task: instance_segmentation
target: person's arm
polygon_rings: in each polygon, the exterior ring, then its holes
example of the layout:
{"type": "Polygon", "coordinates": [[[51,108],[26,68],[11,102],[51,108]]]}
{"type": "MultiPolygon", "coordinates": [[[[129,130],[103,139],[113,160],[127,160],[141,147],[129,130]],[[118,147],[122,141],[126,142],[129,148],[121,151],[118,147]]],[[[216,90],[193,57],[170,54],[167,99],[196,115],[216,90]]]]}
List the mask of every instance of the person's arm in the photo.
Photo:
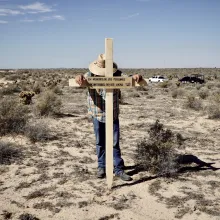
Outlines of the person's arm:
{"type": "Polygon", "coordinates": [[[138,74],[134,74],[132,77],[136,82],[140,82],[142,79],[143,78],[142,75],[138,74]]]}
{"type": "Polygon", "coordinates": [[[142,79],[143,78],[142,75],[138,74],[130,75],[129,76],[125,73],[121,73],[121,76],[124,77],[132,77],[136,82],[140,82],[142,79]]]}
{"type": "Polygon", "coordinates": [[[82,75],[77,75],[75,78],[76,83],[77,83],[81,86],[83,84],[87,81],[88,73],[83,74],[85,75],[80,74],[82,75]]]}

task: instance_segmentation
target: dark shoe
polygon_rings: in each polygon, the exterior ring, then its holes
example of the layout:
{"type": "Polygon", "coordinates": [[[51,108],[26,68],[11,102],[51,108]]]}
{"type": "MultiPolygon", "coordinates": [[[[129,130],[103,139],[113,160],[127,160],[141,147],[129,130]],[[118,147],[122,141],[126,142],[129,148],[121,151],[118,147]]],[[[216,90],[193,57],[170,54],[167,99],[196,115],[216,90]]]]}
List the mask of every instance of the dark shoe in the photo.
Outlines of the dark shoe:
{"type": "Polygon", "coordinates": [[[98,168],[97,177],[100,178],[104,178],[106,174],[105,172],[105,168],[98,168]]]}
{"type": "Polygon", "coordinates": [[[132,181],[133,180],[129,175],[124,172],[119,173],[121,174],[115,175],[121,178],[121,180],[126,181],[132,181]]]}

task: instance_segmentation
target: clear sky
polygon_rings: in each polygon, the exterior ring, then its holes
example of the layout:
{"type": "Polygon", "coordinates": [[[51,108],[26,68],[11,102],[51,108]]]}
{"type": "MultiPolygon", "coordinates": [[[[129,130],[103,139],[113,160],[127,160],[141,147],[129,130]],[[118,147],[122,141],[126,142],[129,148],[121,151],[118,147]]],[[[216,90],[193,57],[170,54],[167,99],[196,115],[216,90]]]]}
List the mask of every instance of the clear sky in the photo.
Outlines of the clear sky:
{"type": "Polygon", "coordinates": [[[77,0],[44,0],[40,1],[22,0],[0,0],[0,68],[81,68],[88,67],[89,63],[96,59],[99,53],[104,53],[104,43],[106,37],[113,38],[114,42],[114,61],[122,68],[174,68],[207,67],[220,67],[220,0],[77,0]]]}

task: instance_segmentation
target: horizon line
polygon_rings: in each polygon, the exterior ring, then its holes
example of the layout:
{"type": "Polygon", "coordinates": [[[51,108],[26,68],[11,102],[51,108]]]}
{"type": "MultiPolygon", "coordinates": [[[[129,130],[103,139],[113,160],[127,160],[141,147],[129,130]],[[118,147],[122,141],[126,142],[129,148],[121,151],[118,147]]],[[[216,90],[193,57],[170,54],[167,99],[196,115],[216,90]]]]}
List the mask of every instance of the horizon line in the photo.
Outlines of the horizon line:
{"type": "MultiPolygon", "coordinates": [[[[122,68],[117,68],[120,69],[220,69],[220,67],[120,67],[122,68]]],[[[30,68],[0,68],[1,71],[8,70],[20,70],[27,69],[25,70],[32,69],[88,69],[88,67],[51,67],[37,68],[34,67],[30,68]]]]}

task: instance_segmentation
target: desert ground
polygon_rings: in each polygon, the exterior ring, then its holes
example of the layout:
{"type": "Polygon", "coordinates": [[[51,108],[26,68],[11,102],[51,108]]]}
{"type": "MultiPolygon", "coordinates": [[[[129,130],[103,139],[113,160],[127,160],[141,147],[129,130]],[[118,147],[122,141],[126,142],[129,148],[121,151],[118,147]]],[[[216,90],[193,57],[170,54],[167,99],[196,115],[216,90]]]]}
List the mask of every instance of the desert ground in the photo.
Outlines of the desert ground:
{"type": "MultiPolygon", "coordinates": [[[[150,83],[144,88],[134,88],[121,91],[122,95],[120,107],[120,144],[126,172],[132,176],[133,182],[124,182],[114,175],[113,186],[111,190],[107,189],[106,179],[96,179],[97,161],[95,147],[95,138],[91,119],[87,116],[86,88],[74,88],[68,86],[68,79],[87,71],[86,69],[74,69],[18,70],[14,72],[0,71],[0,101],[5,103],[10,99],[19,101],[19,92],[24,91],[36,91],[30,105],[23,105],[29,109],[26,129],[1,131],[0,139],[0,219],[45,220],[114,220],[171,220],[175,219],[190,220],[220,220],[220,166],[220,69],[124,69],[123,72],[130,74],[139,73],[148,78],[154,75],[161,74],[169,78],[168,83],[150,83]],[[159,175],[147,170],[137,169],[137,163],[135,155],[138,145],[144,140],[149,140],[149,128],[157,119],[163,124],[164,128],[180,134],[184,140],[181,147],[174,149],[181,155],[189,155],[196,160],[188,161],[173,175],[159,175]],[[61,103],[60,108],[54,110],[52,105],[50,114],[38,114],[42,107],[39,103],[48,90],[54,93],[61,103]],[[203,73],[206,81],[204,84],[178,84],[178,77],[194,73],[203,73]],[[11,146],[14,151],[10,152],[11,146]],[[206,163],[197,163],[202,161],[206,163]]],[[[0,109],[0,120],[4,120],[3,105],[0,109]]],[[[58,105],[55,100],[54,106],[58,105]]]]}

